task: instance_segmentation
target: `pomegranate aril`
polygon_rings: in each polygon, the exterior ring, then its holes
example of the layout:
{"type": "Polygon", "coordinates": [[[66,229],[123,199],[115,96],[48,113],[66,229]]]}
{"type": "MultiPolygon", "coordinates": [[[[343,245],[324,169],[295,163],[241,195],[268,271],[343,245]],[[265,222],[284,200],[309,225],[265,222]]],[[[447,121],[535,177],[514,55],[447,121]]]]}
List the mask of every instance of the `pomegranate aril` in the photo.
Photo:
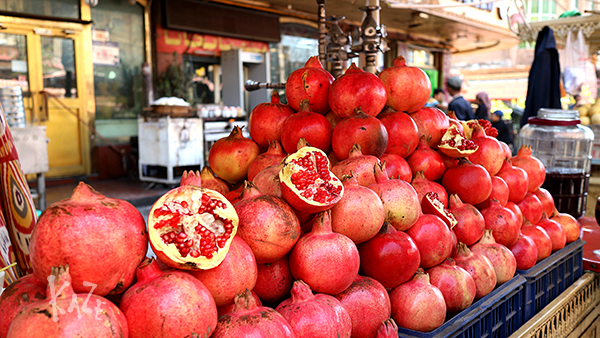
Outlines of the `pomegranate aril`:
{"type": "Polygon", "coordinates": [[[200,253],[196,250],[194,250],[190,252],[190,256],[195,257],[193,258],[198,258],[200,255],[200,253]]]}

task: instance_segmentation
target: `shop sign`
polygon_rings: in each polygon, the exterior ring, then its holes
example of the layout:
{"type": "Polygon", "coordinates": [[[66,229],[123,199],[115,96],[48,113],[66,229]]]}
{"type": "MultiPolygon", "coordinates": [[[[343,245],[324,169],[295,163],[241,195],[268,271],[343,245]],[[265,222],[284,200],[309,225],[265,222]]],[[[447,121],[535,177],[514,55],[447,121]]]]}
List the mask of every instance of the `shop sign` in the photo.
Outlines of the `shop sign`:
{"type": "Polygon", "coordinates": [[[264,53],[268,51],[268,43],[248,40],[210,35],[193,33],[182,31],[165,29],[161,26],[157,26],[156,32],[157,36],[156,46],[157,52],[185,54],[207,54],[219,56],[222,51],[238,49],[247,52],[264,53]]]}
{"type": "Polygon", "coordinates": [[[92,40],[94,41],[98,41],[105,42],[109,41],[109,32],[107,29],[103,29],[96,28],[92,29],[92,40]]]}
{"type": "Polygon", "coordinates": [[[120,61],[119,56],[119,48],[117,43],[105,42],[98,42],[94,41],[93,44],[92,56],[93,64],[96,65],[115,66],[119,66],[120,61]]]}

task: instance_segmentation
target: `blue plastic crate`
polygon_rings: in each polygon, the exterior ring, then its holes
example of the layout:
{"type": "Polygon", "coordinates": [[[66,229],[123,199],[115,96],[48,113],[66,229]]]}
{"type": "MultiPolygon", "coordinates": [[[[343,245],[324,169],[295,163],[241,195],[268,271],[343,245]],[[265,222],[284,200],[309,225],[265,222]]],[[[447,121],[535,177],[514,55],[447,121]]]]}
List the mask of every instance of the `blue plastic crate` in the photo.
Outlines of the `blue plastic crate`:
{"type": "Polygon", "coordinates": [[[562,249],[554,253],[547,258],[539,262],[533,267],[527,270],[518,270],[517,273],[526,279],[523,292],[523,318],[522,323],[526,323],[530,319],[556,298],[566,289],[582,276],[583,270],[583,246],[585,242],[579,238],[578,240],[569,244],[562,249]]]}
{"type": "Polygon", "coordinates": [[[403,328],[399,328],[399,337],[417,337],[421,338],[438,337],[483,338],[496,338],[507,337],[518,329],[522,324],[522,292],[525,279],[521,276],[517,275],[507,282],[497,288],[489,294],[476,302],[469,307],[448,320],[440,327],[432,331],[427,333],[410,330],[403,328]]]}

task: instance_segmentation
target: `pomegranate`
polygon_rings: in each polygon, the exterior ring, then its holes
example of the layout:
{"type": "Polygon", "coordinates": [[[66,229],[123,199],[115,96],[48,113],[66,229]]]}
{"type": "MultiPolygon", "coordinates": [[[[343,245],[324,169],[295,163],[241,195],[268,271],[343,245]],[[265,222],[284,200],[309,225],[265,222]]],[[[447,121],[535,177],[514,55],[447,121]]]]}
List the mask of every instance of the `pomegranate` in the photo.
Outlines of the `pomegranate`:
{"type": "Polygon", "coordinates": [[[389,318],[391,314],[391,305],[388,293],[385,287],[373,278],[358,276],[354,282],[345,290],[341,293],[334,295],[341,303],[348,313],[352,323],[352,337],[358,338],[363,337],[375,337],[378,329],[383,321],[389,318]]]}
{"type": "Polygon", "coordinates": [[[416,150],[406,159],[413,173],[419,172],[423,172],[426,178],[431,181],[439,181],[442,177],[446,169],[442,159],[439,153],[428,146],[424,136],[423,135],[416,150]]]}
{"type": "Polygon", "coordinates": [[[234,309],[230,312],[220,317],[216,329],[211,337],[216,338],[239,337],[260,337],[283,338],[294,337],[294,333],[292,328],[285,318],[278,312],[271,308],[262,306],[258,306],[250,290],[247,290],[243,293],[236,295],[234,309]]]}
{"type": "Polygon", "coordinates": [[[438,216],[423,214],[418,220],[410,229],[405,231],[414,241],[418,247],[421,259],[420,267],[425,268],[429,268],[441,263],[452,254],[453,244],[452,232],[444,222],[438,216]]]}
{"type": "Polygon", "coordinates": [[[272,263],[262,264],[258,264],[258,272],[256,285],[253,290],[259,296],[261,300],[268,304],[277,304],[289,297],[294,280],[289,265],[289,257],[287,255],[272,263]]]}
{"type": "Polygon", "coordinates": [[[517,267],[516,259],[510,250],[505,246],[496,242],[492,234],[492,230],[488,229],[479,241],[470,247],[470,251],[480,253],[489,259],[495,271],[497,280],[497,285],[503,284],[514,277],[517,267]]]}
{"type": "Polygon", "coordinates": [[[506,159],[497,175],[497,176],[502,178],[507,184],[509,193],[507,198],[512,202],[517,203],[521,201],[525,196],[527,192],[529,181],[527,173],[522,169],[518,167],[513,166],[510,160],[506,159]]]}
{"type": "Polygon", "coordinates": [[[481,210],[481,213],[485,221],[485,229],[493,229],[493,236],[496,242],[508,247],[515,243],[518,237],[521,224],[516,216],[509,208],[501,206],[499,202],[495,200],[492,200],[489,207],[481,210]]]}
{"type": "Polygon", "coordinates": [[[389,179],[386,175],[385,164],[379,164],[374,166],[376,182],[367,187],[376,192],[382,201],[386,215],[384,219],[397,229],[403,231],[408,229],[415,223],[422,213],[419,200],[415,190],[410,184],[404,181],[396,179],[389,179]]]}
{"type": "Polygon", "coordinates": [[[249,167],[247,177],[250,182],[255,178],[257,174],[265,168],[272,165],[276,165],[282,162],[286,155],[283,150],[278,141],[269,141],[269,147],[267,151],[257,156],[252,162],[249,167]]]}
{"type": "Polygon", "coordinates": [[[390,293],[390,299],[392,307],[392,317],[400,327],[423,332],[429,332],[439,327],[444,323],[447,311],[443,294],[439,289],[430,283],[430,279],[428,274],[419,269],[411,281],[402,284],[393,289],[390,293]]]}
{"type": "Polygon", "coordinates": [[[318,149],[313,147],[306,146],[301,148],[296,152],[286,158],[279,173],[279,180],[283,198],[295,209],[308,213],[316,213],[322,211],[331,209],[343,196],[343,186],[340,180],[329,171],[329,161],[325,153],[318,149]]]}
{"type": "Polygon", "coordinates": [[[509,188],[506,182],[502,177],[498,176],[491,176],[492,186],[492,191],[489,197],[483,202],[475,206],[479,209],[483,209],[489,206],[489,202],[493,199],[498,200],[502,206],[505,206],[509,199],[509,188]]]}
{"type": "Polygon", "coordinates": [[[537,225],[541,227],[546,231],[550,238],[552,243],[552,252],[562,249],[566,244],[566,235],[564,230],[561,224],[555,220],[547,218],[545,214],[543,214],[540,220],[537,225]]]}
{"type": "Polygon", "coordinates": [[[436,193],[440,201],[443,203],[444,207],[448,207],[448,195],[444,187],[440,184],[436,182],[430,180],[426,178],[423,172],[416,172],[411,182],[411,184],[417,193],[420,202],[422,202],[426,193],[428,192],[432,192],[436,193]]]}
{"type": "MultiPolygon", "coordinates": [[[[227,305],[218,307],[217,306],[218,316],[219,317],[230,313],[233,312],[233,311],[235,307],[235,303],[227,305]]],[[[257,306],[263,306],[261,300],[254,290],[252,290],[251,293],[257,306]]]]}
{"type": "Polygon", "coordinates": [[[7,333],[7,338],[44,337],[52,338],[65,337],[129,337],[127,322],[124,315],[113,303],[102,297],[87,292],[79,294],[75,293],[68,267],[53,267],[51,273],[48,277],[48,285],[45,299],[35,301],[23,307],[14,318],[7,333]]]}
{"type": "Polygon", "coordinates": [[[6,337],[11,323],[20,310],[29,304],[46,299],[46,282],[39,279],[34,274],[30,274],[20,278],[8,286],[2,293],[0,297],[0,337],[6,337]]]}
{"type": "Polygon", "coordinates": [[[360,186],[368,186],[376,182],[373,169],[375,165],[380,163],[380,160],[376,157],[372,155],[363,155],[360,144],[355,144],[350,151],[348,158],[336,164],[332,169],[332,171],[339,179],[345,175],[351,175],[356,177],[360,186]]]}
{"type": "Polygon", "coordinates": [[[214,330],[217,324],[217,309],[213,298],[207,288],[197,279],[187,273],[179,271],[161,271],[156,261],[152,259],[147,259],[136,269],[137,282],[125,292],[119,306],[127,319],[130,337],[167,336],[176,337],[191,336],[195,334],[200,336],[204,335],[209,336],[214,330]]]}
{"type": "Polygon", "coordinates": [[[280,94],[274,89],[271,95],[271,101],[266,103],[261,103],[255,106],[252,110],[248,120],[249,126],[248,130],[251,137],[261,148],[268,148],[270,142],[274,141],[279,142],[281,137],[281,129],[285,120],[294,113],[293,109],[288,105],[280,103],[280,94]]]}
{"type": "Polygon", "coordinates": [[[174,268],[189,270],[198,269],[209,269],[219,265],[227,253],[232,239],[236,233],[238,225],[238,216],[232,204],[216,191],[196,186],[188,183],[194,182],[196,175],[192,172],[184,172],[181,181],[180,187],[175,188],[166,193],[155,202],[149,213],[148,219],[149,239],[154,252],[159,260],[174,268]]]}
{"type": "Polygon", "coordinates": [[[360,265],[361,273],[375,279],[388,289],[393,288],[411,279],[418,268],[420,264],[420,255],[419,250],[414,240],[404,232],[397,230],[387,222],[385,222],[377,235],[368,241],[358,246],[361,263],[360,265]]]}
{"type": "Polygon", "coordinates": [[[536,245],[534,241],[526,235],[520,234],[517,241],[511,246],[509,248],[515,257],[517,262],[517,269],[522,270],[526,270],[532,268],[536,263],[538,255],[536,245]]]}
{"type": "Polygon", "coordinates": [[[468,272],[456,264],[453,259],[449,258],[442,263],[427,270],[430,278],[430,283],[438,288],[443,294],[447,309],[448,314],[455,314],[469,307],[474,301],[476,294],[476,286],[474,280],[468,272]]]}
{"type": "Polygon", "coordinates": [[[408,113],[412,113],[423,107],[428,100],[431,92],[431,81],[425,72],[419,68],[408,66],[403,56],[398,56],[393,62],[393,66],[385,69],[378,75],[384,85],[387,95],[387,105],[398,111],[404,111],[408,113]]]}
{"type": "Polygon", "coordinates": [[[251,139],[244,137],[242,130],[243,127],[235,126],[229,136],[217,140],[210,148],[208,156],[208,161],[209,165],[218,177],[232,184],[239,182],[246,177],[250,165],[255,158],[260,154],[260,150],[257,144],[251,139]]]}
{"type": "Polygon", "coordinates": [[[446,131],[450,125],[448,116],[442,111],[436,108],[431,108],[425,107],[410,115],[413,120],[414,120],[419,132],[419,137],[425,137],[430,148],[436,149],[446,131]]]}
{"type": "Polygon", "coordinates": [[[330,87],[334,80],[333,76],[325,70],[317,56],[312,56],[307,61],[304,67],[294,70],[287,78],[285,91],[288,103],[295,111],[300,111],[301,101],[306,99],[310,100],[310,108],[315,112],[321,114],[326,114],[329,109],[328,94],[330,87]]]}
{"type": "Polygon", "coordinates": [[[549,193],[549,191],[543,188],[540,188],[536,190],[532,193],[539,199],[542,204],[542,209],[544,213],[548,216],[552,215],[554,211],[555,208],[553,196],[549,193]]]}
{"type": "Polygon", "coordinates": [[[394,338],[398,337],[398,327],[394,320],[391,318],[389,318],[382,322],[378,329],[375,338],[394,338]]]}
{"type": "Polygon", "coordinates": [[[380,78],[372,73],[366,72],[352,63],[345,73],[333,81],[328,93],[328,97],[330,108],[335,114],[343,118],[351,117],[355,114],[355,107],[361,110],[367,115],[375,117],[379,114],[386,104],[387,100],[386,88],[380,78]]]}
{"type": "Polygon", "coordinates": [[[411,168],[406,160],[398,155],[394,154],[384,154],[380,157],[380,161],[386,163],[386,170],[388,177],[400,179],[405,181],[410,182],[413,176],[411,168]]]}
{"type": "Polygon", "coordinates": [[[422,209],[423,214],[429,214],[434,215],[438,217],[443,220],[446,225],[451,229],[457,225],[457,221],[453,214],[446,208],[440,200],[437,194],[431,191],[426,193],[421,203],[422,209]]]}
{"type": "Polygon", "coordinates": [[[470,274],[474,281],[476,286],[476,299],[480,299],[493,291],[497,283],[497,279],[494,267],[487,257],[477,252],[473,252],[463,243],[458,242],[457,253],[452,258],[456,261],[456,265],[461,267],[467,271],[470,274]]]}
{"type": "Polygon", "coordinates": [[[559,213],[552,216],[551,219],[557,222],[562,225],[564,231],[566,236],[566,244],[572,243],[578,239],[580,235],[580,230],[578,221],[574,217],[569,214],[565,213],[559,213]]]}
{"type": "Polygon", "coordinates": [[[296,279],[301,279],[310,285],[313,291],[333,295],[341,292],[351,285],[358,273],[360,262],[359,254],[355,244],[346,236],[331,231],[330,212],[326,211],[318,215],[310,233],[303,235],[290,253],[289,261],[291,272],[296,279]]]}
{"type": "Polygon", "coordinates": [[[297,150],[297,146],[300,139],[303,138],[312,146],[320,149],[327,153],[330,151],[333,128],[327,119],[322,115],[310,110],[308,101],[306,99],[300,106],[300,110],[295,114],[286,119],[281,129],[281,143],[286,153],[293,153],[297,150]]]}
{"type": "Polygon", "coordinates": [[[403,112],[391,111],[383,111],[378,117],[385,127],[388,134],[388,144],[385,153],[398,155],[403,158],[407,157],[415,151],[419,142],[419,131],[415,122],[409,115],[403,112]]]}
{"type": "Polygon", "coordinates": [[[499,142],[496,138],[487,135],[483,128],[475,124],[471,138],[471,141],[475,143],[478,147],[477,151],[476,151],[468,157],[472,163],[481,165],[488,171],[491,176],[495,175],[500,171],[505,159],[501,154],[503,154],[503,149],[499,142]]]}
{"type": "Polygon", "coordinates": [[[459,159],[457,158],[452,158],[443,154],[444,153],[440,153],[443,163],[444,161],[445,170],[447,170],[452,167],[458,165],[459,161],[459,159]]]}
{"type": "Polygon", "coordinates": [[[223,195],[227,194],[230,190],[228,184],[223,180],[217,177],[216,177],[214,173],[210,167],[205,166],[197,177],[199,180],[199,184],[196,185],[204,188],[213,190],[218,192],[223,195]]]}
{"type": "Polygon", "coordinates": [[[337,115],[332,111],[330,110],[325,116],[330,123],[333,129],[341,120],[345,119],[337,115]]]}
{"type": "Polygon", "coordinates": [[[519,206],[514,203],[509,201],[510,202],[507,202],[505,207],[509,209],[514,213],[518,220],[519,224],[523,224],[524,220],[524,218],[519,206]]]}
{"type": "MultiPolygon", "coordinates": [[[[253,184],[263,193],[267,195],[271,195],[279,197],[282,197],[281,188],[279,178],[279,173],[282,167],[283,167],[283,163],[271,165],[258,172],[252,181],[253,184]]],[[[236,202],[242,198],[240,195],[236,202]]]]}
{"type": "Polygon", "coordinates": [[[499,141],[504,151],[503,153],[503,157],[506,158],[511,159],[512,157],[512,153],[511,149],[506,142],[499,141]]]}
{"type": "Polygon", "coordinates": [[[545,180],[546,174],[545,167],[543,163],[537,158],[532,155],[531,146],[527,145],[523,145],[519,150],[516,156],[511,159],[513,165],[521,168],[527,172],[529,179],[529,185],[528,191],[533,192],[541,187],[545,180]]]}
{"type": "Polygon", "coordinates": [[[331,209],[331,225],[333,231],[345,235],[354,241],[354,243],[359,244],[368,240],[375,236],[378,232],[385,219],[385,211],[380,198],[375,192],[368,188],[358,185],[357,179],[353,176],[345,176],[341,179],[344,186],[344,195],[340,201],[331,209]]]}
{"type": "Polygon", "coordinates": [[[450,196],[449,201],[449,210],[453,215],[457,222],[457,224],[452,229],[456,236],[457,240],[469,246],[474,244],[481,239],[484,234],[485,228],[485,221],[482,214],[473,206],[467,203],[463,203],[458,195],[455,194],[450,196]]]}
{"type": "Polygon", "coordinates": [[[331,144],[335,157],[339,160],[344,160],[349,157],[349,153],[354,144],[359,144],[364,155],[372,155],[376,157],[382,156],[387,147],[388,141],[388,134],[386,128],[380,120],[372,116],[366,114],[359,110],[356,114],[343,120],[338,123],[333,131],[331,144]]]}
{"type": "Polygon", "coordinates": [[[466,138],[462,129],[463,129],[461,124],[452,124],[443,135],[438,146],[438,151],[449,157],[455,158],[466,157],[474,153],[478,150],[478,146],[472,141],[466,138]]]}
{"type": "Polygon", "coordinates": [[[278,312],[285,318],[292,328],[296,337],[343,337],[350,338],[352,331],[352,322],[347,310],[342,305],[338,299],[326,294],[313,294],[309,285],[301,280],[294,282],[291,292],[291,298],[283,301],[276,308],[277,313],[278,312]]]}
{"type": "Polygon", "coordinates": [[[232,190],[225,194],[226,199],[231,203],[234,204],[241,200],[242,195],[242,191],[244,187],[244,185],[240,185],[239,187],[234,190],[232,190]]]}
{"type": "Polygon", "coordinates": [[[459,164],[446,170],[441,182],[448,194],[457,194],[464,203],[468,203],[474,205],[484,202],[490,195],[492,191],[492,186],[491,177],[485,168],[480,165],[471,163],[468,159],[460,159],[459,164]]]}
{"type": "Polygon", "coordinates": [[[529,221],[524,221],[526,222],[522,225],[521,232],[522,234],[527,236],[533,240],[536,245],[537,251],[537,262],[538,262],[550,256],[552,252],[552,242],[548,234],[544,228],[538,225],[531,224],[529,221]]]}
{"type": "Polygon", "coordinates": [[[227,253],[224,260],[218,266],[208,270],[198,270],[190,271],[190,273],[201,281],[205,285],[212,295],[218,307],[233,304],[235,296],[243,292],[243,290],[254,288],[257,280],[257,266],[255,257],[247,243],[239,236],[235,236],[227,253]]]}
{"type": "Polygon", "coordinates": [[[148,238],[144,218],[134,206],[123,200],[106,197],[81,181],[70,198],[51,204],[40,216],[32,234],[29,249],[33,272],[38,279],[45,280],[51,273],[53,267],[66,264],[70,267],[73,290],[78,293],[90,292],[91,287],[84,282],[96,284],[93,293],[101,296],[122,293],[132,283],[137,265],[144,259],[148,246],[148,238]]]}
{"type": "Polygon", "coordinates": [[[533,193],[527,192],[524,198],[520,201],[516,203],[523,215],[524,220],[527,220],[534,224],[538,223],[542,216],[543,212],[543,208],[540,200],[533,193]]]}

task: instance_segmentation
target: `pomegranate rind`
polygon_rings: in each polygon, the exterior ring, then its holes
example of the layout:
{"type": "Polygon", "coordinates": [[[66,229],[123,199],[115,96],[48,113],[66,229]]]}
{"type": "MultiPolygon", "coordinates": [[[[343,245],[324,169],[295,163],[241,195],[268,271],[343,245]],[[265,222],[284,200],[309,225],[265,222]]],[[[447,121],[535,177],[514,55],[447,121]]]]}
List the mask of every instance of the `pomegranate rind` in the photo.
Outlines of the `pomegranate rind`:
{"type": "Polygon", "coordinates": [[[451,125],[446,131],[443,136],[438,147],[438,151],[439,151],[447,156],[454,158],[466,157],[476,152],[479,147],[471,141],[467,139],[463,132],[460,131],[458,125],[451,125]],[[471,149],[460,149],[461,146],[465,146],[471,149]]]}
{"type": "MultiPolygon", "coordinates": [[[[213,268],[217,266],[224,260],[232,241],[236,234],[239,222],[239,218],[233,206],[224,196],[217,192],[212,190],[195,186],[187,185],[172,189],[159,198],[153,205],[149,213],[148,220],[149,240],[153,251],[160,261],[173,268],[185,270],[204,270],[213,268]],[[176,211],[156,217],[154,211],[166,205],[184,202],[191,203],[191,210],[197,210],[202,204],[201,200],[205,193],[213,199],[218,199],[227,206],[224,208],[215,207],[214,211],[216,215],[224,219],[228,219],[232,221],[233,228],[230,236],[223,247],[218,249],[211,259],[201,255],[196,258],[189,255],[183,258],[174,244],[165,244],[161,237],[162,232],[155,228],[155,225],[165,219],[176,217],[176,211]]],[[[192,212],[182,218],[189,227],[188,231],[193,231],[194,226],[200,224],[205,225],[201,220],[201,214],[196,212],[192,212]]]]}
{"type": "Polygon", "coordinates": [[[453,229],[458,223],[456,219],[452,213],[445,207],[442,201],[438,197],[437,193],[431,192],[427,192],[423,198],[422,203],[422,210],[424,214],[429,214],[436,215],[446,223],[450,229],[453,229]]]}

